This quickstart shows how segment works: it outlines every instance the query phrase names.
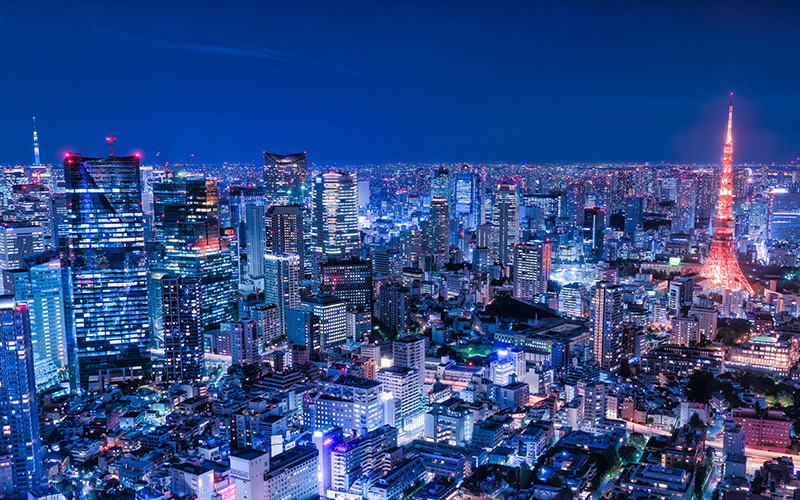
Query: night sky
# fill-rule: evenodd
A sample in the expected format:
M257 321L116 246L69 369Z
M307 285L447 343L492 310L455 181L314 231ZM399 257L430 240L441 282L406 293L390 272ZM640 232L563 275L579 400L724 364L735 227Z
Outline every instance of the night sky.
M157 151L176 162L193 152L200 163L259 161L262 149L284 154L306 150L314 163L464 162L716 162L721 157L729 91L735 92L735 161L740 162L787 162L800 154L800 7L783 3L691 2L402 2L376 1L270 2L182 2L163 0L156 2L4 2L0 9L0 52L4 66L0 80L0 164L31 163L31 117L36 115L44 161L59 161L66 149L90 155L105 155L104 136L116 135L119 153L138 151L153 162Z

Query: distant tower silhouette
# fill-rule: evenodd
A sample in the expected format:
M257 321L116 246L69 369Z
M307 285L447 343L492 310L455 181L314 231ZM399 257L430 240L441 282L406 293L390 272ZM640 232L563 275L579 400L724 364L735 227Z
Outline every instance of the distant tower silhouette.
M36 120L33 116L33 144L35 160L35 166L39 167L41 165L39 147L38 134L36 128Z
M734 249L733 232L735 224L732 212L732 171L733 159L732 120L733 106L731 93L727 130L727 134L722 161L723 168L720 183L716 217L713 223L714 235L708 256L701 271L701 275L711 281L713 287L725 290L744 290L752 294L753 290L739 266Z

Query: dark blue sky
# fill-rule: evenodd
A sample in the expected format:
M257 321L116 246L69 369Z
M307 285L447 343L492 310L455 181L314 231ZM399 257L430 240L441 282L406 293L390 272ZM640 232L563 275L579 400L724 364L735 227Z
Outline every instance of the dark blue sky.
M1 79L0 163L31 162L31 116L37 116L44 160L56 161L65 148L91 155L105 154L104 136L117 135L119 152L139 150L152 161L157 151L176 162L194 152L199 162L259 161L261 150L287 153L305 150L315 163L460 161L561 162L584 161L717 161L721 155L728 92L735 91L736 162L787 161L800 155L800 15L792 3L682 2L524 2L349 1L295 2L160 2L8 2L0 6Z

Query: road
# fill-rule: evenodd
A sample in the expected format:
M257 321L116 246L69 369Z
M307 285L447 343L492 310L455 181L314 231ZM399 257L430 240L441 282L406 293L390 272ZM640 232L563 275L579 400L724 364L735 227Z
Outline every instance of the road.
M745 455L750 463L749 466L756 466L760 467L761 464L774 458L780 458L788 455L785 453L745 448ZM651 435L655 434L665 436L671 435L671 431L653 428L649 426L627 422L629 430L641 433L645 435ZM722 442L712 439L707 439L705 445L718 449L722 449Z

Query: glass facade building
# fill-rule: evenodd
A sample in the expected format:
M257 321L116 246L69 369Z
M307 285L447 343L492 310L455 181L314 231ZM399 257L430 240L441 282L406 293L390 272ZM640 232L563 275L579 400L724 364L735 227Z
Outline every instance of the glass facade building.
M150 349L150 320L148 316L148 268L144 245L144 220L142 212L141 187L138 156L99 158L90 158L68 153L64 163L67 198L69 210L68 259L68 347L73 388L88 388L112 381L148 378L151 372Z
M165 272L178 277L198 279L200 288L200 314L204 329L217 328L220 323L230 321L233 313L234 265L230 250L220 237L218 192L216 181L202 178L178 178L167 182L157 183L153 186L155 230L156 239L161 245L162 256L161 266Z

